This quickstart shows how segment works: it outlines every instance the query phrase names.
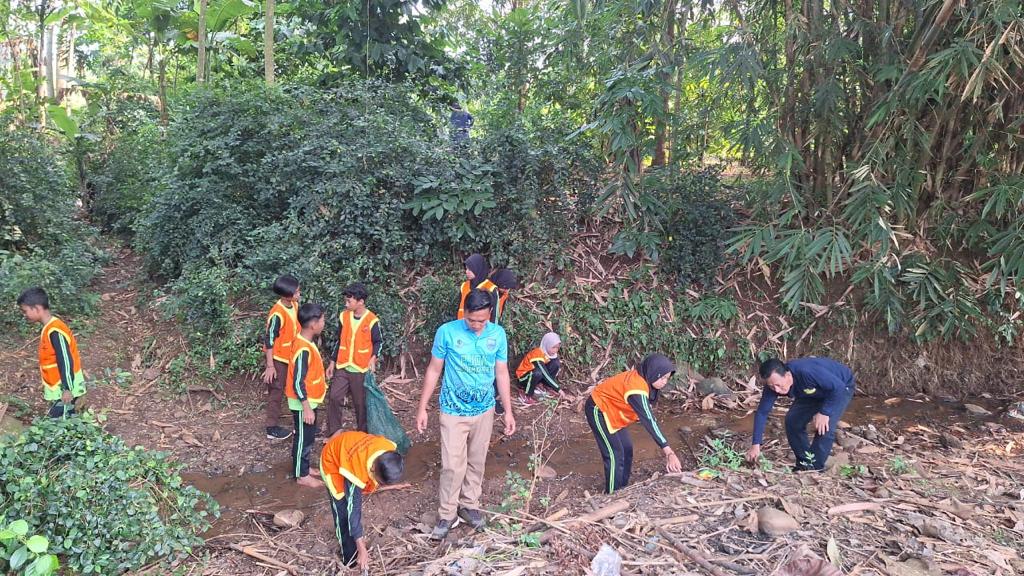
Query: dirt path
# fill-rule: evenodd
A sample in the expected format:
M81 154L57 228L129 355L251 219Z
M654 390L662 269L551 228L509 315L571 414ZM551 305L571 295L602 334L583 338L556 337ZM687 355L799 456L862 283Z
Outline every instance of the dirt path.
M630 510L609 521L569 531L549 547L536 549L511 527L531 522L515 493L528 488L531 513L542 517L565 507L570 518L614 500L597 494L601 483L600 462L586 423L571 401L549 411L542 405L516 411L521 430L512 438L494 437L485 486L486 507L505 510L506 527L477 536L458 528L444 544L431 544L423 533L433 520L440 463L435 413L428 434L414 435L407 467L411 489L376 494L365 502L365 521L376 559L372 574L581 574L601 541L612 542L629 563L624 574L702 573L690 565L684 573L677 556L649 544L659 525L714 556L729 557L756 573L801 542L823 556L829 534L845 545L847 570L859 565L861 574L877 573L880 550L893 544L863 536L865 527L878 531L893 530L890 520L907 529L921 549L904 547L902 560L922 554L968 571L925 571L920 574L1011 574L1018 568L1024 532L1024 502L1013 504L1015 489L1024 500L1024 467L1020 463L1024 437L1017 421L997 416L970 417L957 405L918 399L856 399L845 419L854 426L843 433L840 452L848 463L817 479L779 471L791 457L782 439L781 410L777 410L766 451L777 467L770 471L723 468L716 479L689 478L685 483L659 475L663 463L654 443L638 428L633 434L637 449L633 486L624 493ZM94 285L101 296L98 315L87 321L68 318L78 337L91 386L85 406L108 414L106 428L132 443L169 452L185 466L186 480L218 498L224 513L208 535L209 545L181 567L186 574L275 575L282 572L226 547L230 544L250 545L305 574L334 573L338 567L331 559L336 546L324 494L299 489L288 477L290 442L269 442L262 433L262 386L246 375L219 382L177 381L168 366L186 347L174 324L163 320L143 302L151 289L140 276L140 259L126 249L112 248L114 258ZM727 405L702 412L696 399L669 400L657 408L660 422L689 470L708 454L723 459L749 442L751 394L742 394ZM702 499L732 500L759 493L788 495L789 503L804 507L805 530L778 540L743 535L742 524L752 506L691 507ZM0 394L16 399L14 412L42 412L35 372L35 334L8 344L0 362ZM973 506L970 529L975 549L998 551L992 558L968 554L968 543L949 547L939 534L916 534L908 515L932 512L952 499ZM834 504L855 501L893 501L909 508L894 520L862 515L840 525L823 511ZM390 377L386 366L380 376L397 415L410 430L420 382ZM268 521L275 511L298 508L307 513L303 528L281 531ZM546 464L536 483L528 461L536 453ZM893 462L907 462L905 473L893 474ZM651 523L658 518L688 518L683 522ZM999 403L981 399L973 401L996 410ZM952 448L941 446L944 435L956 439ZM467 553L481 561L470 570Z

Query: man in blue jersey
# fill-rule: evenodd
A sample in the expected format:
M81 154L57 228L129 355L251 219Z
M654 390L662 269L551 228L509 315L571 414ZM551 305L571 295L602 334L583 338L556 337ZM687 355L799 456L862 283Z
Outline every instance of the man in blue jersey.
M442 540L460 520L481 531L486 525L480 506L485 462L490 442L496 402L496 380L498 400L504 407L504 433L509 436L515 432L515 421L511 412L506 332L502 327L491 322L492 295L484 290L472 289L465 299L465 317L442 325L436 332L416 417L416 427L421 434L425 431L428 423L427 406L439 379L441 383L439 398L442 469L439 481L439 520L431 535L433 540Z
M754 462L760 457L764 430L770 413L778 396L788 396L795 399L784 420L788 442L796 457L796 470L822 470L830 454L839 422L853 396L855 387L854 376L850 368L832 359L810 357L784 362L774 357L759 364L759 375L764 387L761 400L755 415L752 445L747 454L748 461ZM808 441L807 426L813 421L815 435L813 441Z

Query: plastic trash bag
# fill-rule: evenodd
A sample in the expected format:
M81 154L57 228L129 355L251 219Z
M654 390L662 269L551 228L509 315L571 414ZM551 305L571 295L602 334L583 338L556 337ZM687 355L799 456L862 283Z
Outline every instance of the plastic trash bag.
M371 371L365 375L364 386L366 397L367 428L369 433L386 437L397 445L397 451L404 455L410 449L411 443L400 422L394 414L381 390L377 385L375 376Z

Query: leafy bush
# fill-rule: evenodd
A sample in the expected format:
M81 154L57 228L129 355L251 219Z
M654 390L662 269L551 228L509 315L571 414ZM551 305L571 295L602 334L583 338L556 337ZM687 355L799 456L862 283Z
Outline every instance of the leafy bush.
M160 300L160 307L165 314L178 320L190 341L195 342L205 342L215 336L222 336L230 333L232 329L232 315L234 311L228 300L231 287L229 283L229 271L222 266L197 264L187 265L182 274L168 285L170 294Z
M3 192L0 196L0 299L5 305L0 307L0 324L14 323L20 319L17 309L10 305L21 291L34 285L43 286L50 295L54 309L61 313L83 313L91 310L96 300L95 295L85 289L98 270L103 253L89 246L88 242L94 235L94 230L77 220L77 197L70 183L64 162L52 145L37 133L13 126L0 114L0 172L3 176Z
M711 284L718 270L725 261L725 243L736 220L735 215L728 202L723 196L718 169L709 168L698 172L687 173L675 176L661 185L658 193L665 208L663 223L666 236L665 244L660 253L660 263L662 271L674 276L680 288L696 283L706 286Z
M0 115L0 172L3 176L3 193L0 197L0 256L63 238L75 229L76 198L71 187L66 165L52 145L35 132L12 125L7 117Z
M29 535L29 527L27 522L21 519L12 521L5 529L0 529L0 567L5 573L18 574L25 576L49 576L57 572L60 566L58 558L52 554L48 553L49 542L44 536L36 535Z
M93 221L107 230L120 234L134 233L138 219L156 193L164 185L165 177L163 171L168 164L167 151L160 127L152 123L142 123L118 134L113 140L113 146L105 156L91 167L90 183L93 187L90 209Z
M488 253L495 264L526 269L541 262L558 260L576 220L571 197L588 186L587 152L565 148L560 139L537 134L531 139L513 129L475 143L457 158L431 112L404 87L356 81L334 91L303 87L267 88L261 84L226 87L223 91L197 91L183 101L168 132L170 166L165 187L157 189L140 223L137 244L145 253L150 272L170 280L165 308L185 320L199 340L231 334L229 297L268 304L273 299L266 288L278 274L291 273L302 281L304 301L325 304L329 318L324 349L332 348L344 286L357 280L365 282L372 293L368 306L380 316L385 334L385 355L394 355L403 345L407 312L398 291L408 285L408 269L451 262L453 257L476 250Z
M16 519L26 520L29 530L45 537L50 542L49 552L61 556L70 572L88 574L116 574L139 568L155 560L180 558L203 541L197 535L209 527L207 516L218 513L217 504L212 498L183 483L179 475L180 465L170 463L163 454L127 447L121 439L103 431L90 414L78 418L63 420L39 419L15 442L0 448L0 526Z

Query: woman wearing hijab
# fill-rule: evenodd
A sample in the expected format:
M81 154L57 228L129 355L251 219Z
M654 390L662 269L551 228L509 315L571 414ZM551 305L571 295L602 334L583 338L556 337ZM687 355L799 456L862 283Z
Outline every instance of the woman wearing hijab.
M527 353L523 358L516 371L517 384L522 388L519 394L520 401L526 405L531 405L536 403L535 395L545 394L541 387L547 388L560 396L564 395L556 379L560 366L560 361L558 355L561 343L560 337L556 333L550 332L543 336L540 346Z
M665 356L653 353L645 358L637 369L624 372L611 377L598 384L586 402L584 409L585 415L597 442L604 464L606 490L609 494L628 485L632 465L633 447L627 428L630 424L639 421L662 450L666 458L666 470L670 472L680 472L681 464L653 417L651 406L657 402L660 391L666 387L675 370L674 364Z
M511 290L519 288L518 278L515 273L509 269L503 268L495 271L489 277L492 283L496 285L498 294L497 310L495 316L495 322L500 324Z
M499 298L497 286L488 278L490 267L486 259L480 254L474 253L465 260L465 273L467 280L463 282L460 288L460 297L457 315L457 319L463 319L465 314L465 300L472 289L479 289L491 294L491 321L497 323Z

